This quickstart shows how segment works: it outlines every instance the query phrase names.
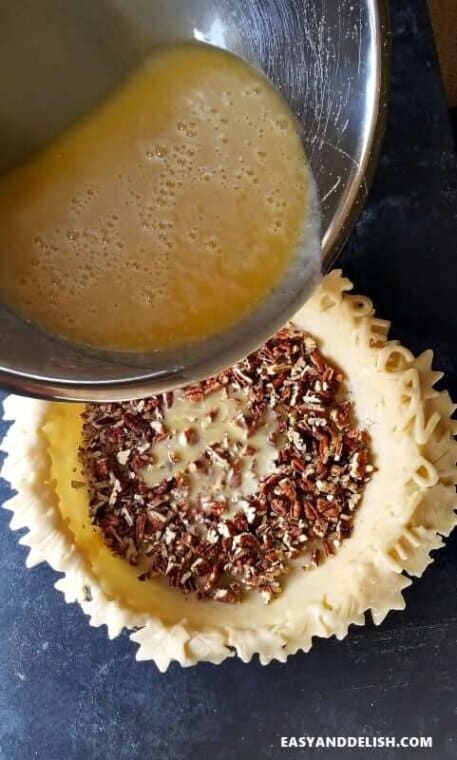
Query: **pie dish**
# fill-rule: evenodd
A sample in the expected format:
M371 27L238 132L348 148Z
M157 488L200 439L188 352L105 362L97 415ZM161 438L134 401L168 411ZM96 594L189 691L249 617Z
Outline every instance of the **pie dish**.
M262 664L275 660L285 661L290 654L311 648L313 636L345 638L351 624L363 625L369 609L376 625L382 622L390 610L404 608L403 590L412 582L409 576L420 576L432 559L429 552L440 547L456 523L457 444L453 439L457 424L450 419L455 408L447 393L433 389L441 374L433 371L431 350L416 358L396 341L387 341L388 323L375 317L373 306L367 297L350 295L352 284L337 271L330 273L294 319L294 324L314 337L322 354L346 377L346 391L353 404L358 425L368 430L374 471L365 486L354 520L353 532L325 562L307 568L295 567L288 574L283 593L266 606L259 594L249 594L238 604L225 604L184 595L155 578L140 582L137 569L109 550L99 532L91 525L87 491L77 455L81 442L81 406L10 397L5 400L5 418L13 422L2 446L7 454L2 474L18 493L4 506L13 512L11 529L28 528L20 542L30 548L27 560L29 568L44 561L62 574L55 587L64 593L67 602L78 601L94 626L106 625L111 639L127 628L133 641L138 644L137 659L154 660L162 672L175 660L185 667L205 660L216 664L235 654L247 663L257 653Z

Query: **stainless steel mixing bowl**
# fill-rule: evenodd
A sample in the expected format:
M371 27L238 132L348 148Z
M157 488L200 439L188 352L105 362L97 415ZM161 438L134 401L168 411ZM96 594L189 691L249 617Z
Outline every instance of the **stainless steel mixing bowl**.
M0 70L8 74L0 79L0 169L5 169L45 143L86 111L144 59L156 43L180 39L197 39L232 51L265 71L287 100L298 117L321 203L323 268L333 263L363 204L376 162L384 122L388 71L388 20L385 0L71 0L23 0L0 6L1 49ZM205 344L147 356L102 353L77 347L53 338L20 319L0 305L0 385L20 393L61 399L88 400L112 400L138 397L207 376L252 350L284 323L310 293L310 272L303 271L295 286L278 304L266 304L239 328Z

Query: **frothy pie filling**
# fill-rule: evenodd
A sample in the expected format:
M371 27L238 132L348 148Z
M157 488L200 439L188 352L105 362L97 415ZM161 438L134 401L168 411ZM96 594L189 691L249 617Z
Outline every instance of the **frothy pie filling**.
M309 251L302 238L311 220L310 171L306 161L296 121L285 102L265 78L240 59L206 44L177 44L158 48L137 72L84 119L33 158L0 177L0 298L23 316L73 341L111 349L149 351L201 340L230 328L260 305L290 269L306 267Z

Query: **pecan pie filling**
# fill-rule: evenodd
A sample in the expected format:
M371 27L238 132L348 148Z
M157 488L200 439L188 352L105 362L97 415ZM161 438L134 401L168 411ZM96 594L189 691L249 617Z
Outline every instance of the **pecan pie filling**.
M354 514L374 467L370 464L369 435L355 424L351 401L342 400L344 375L324 358L311 337L290 324L247 358L217 376L178 391L131 402L87 405L83 414L83 442L79 454L89 489L91 519L112 551L137 567L140 580L158 575L185 594L226 603L238 603L251 590L259 591L267 604L282 592L285 577L292 568L309 569L336 552L341 542L351 535Z

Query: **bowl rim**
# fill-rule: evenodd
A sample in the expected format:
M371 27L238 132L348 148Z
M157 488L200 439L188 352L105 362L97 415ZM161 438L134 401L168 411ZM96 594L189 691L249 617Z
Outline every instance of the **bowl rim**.
M391 63L391 31L388 0L366 0L376 55L375 107L366 137L366 147L356 173L351 182L345 200L338 209L323 237L321 244L322 267L325 274L331 269L354 227L369 193L378 163L386 127ZM20 395L52 400L84 402L88 401L111 402L128 400L166 391L178 386L208 376L207 361L194 364L192 379L180 371L163 373L163 381L158 377L158 373L146 373L126 379L101 381L77 381L60 378L44 377L0 366L0 387L5 391ZM233 343L224 360L225 367L239 359L239 353ZM246 342L246 353L255 349L258 344L252 339ZM272 327L271 333L280 326L281 314ZM296 302L297 309L303 304Z
M376 67L376 109L367 134L366 148L344 204L339 208L324 236L322 243L322 257L324 274L331 269L350 235L359 217L372 185L378 164L386 129L389 102L391 67L391 30L389 0L368 0L367 6L370 14L370 20L376 45L378 65Z

